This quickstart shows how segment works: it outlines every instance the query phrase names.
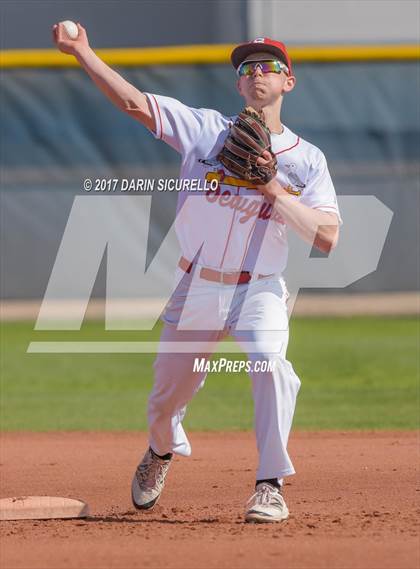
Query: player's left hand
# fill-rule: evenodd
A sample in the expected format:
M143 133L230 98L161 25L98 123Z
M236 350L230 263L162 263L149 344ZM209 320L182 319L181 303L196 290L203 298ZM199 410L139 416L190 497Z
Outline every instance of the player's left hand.
M275 177L269 181L265 184L258 184L257 189L270 201L275 197L280 187L276 181ZM272 154L268 151L264 151L261 156L257 160L257 166L268 167L272 160Z
M272 157L271 153L267 150L265 150L260 157L257 158L257 165L262 166L268 166L270 163L272 159Z
M290 195L280 184L274 176L271 180L264 184L257 184L257 189L266 199L269 203L274 203L278 197L282 196L286 196L290 197ZM271 163L270 162L272 159L271 153L265 150L257 160L257 164L264 167Z

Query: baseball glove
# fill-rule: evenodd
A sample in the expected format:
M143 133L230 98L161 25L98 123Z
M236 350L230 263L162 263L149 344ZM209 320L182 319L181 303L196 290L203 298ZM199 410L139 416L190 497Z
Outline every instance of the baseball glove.
M251 107L246 107L238 116L235 122L231 127L222 149L217 157L222 164L233 173L242 179L249 181L253 183L262 185L266 184L275 177L277 170L277 160L271 149L270 129L265 124L264 116L262 111L258 112ZM257 159L262 156L264 151L269 151L271 158L267 164L263 165L257 164Z

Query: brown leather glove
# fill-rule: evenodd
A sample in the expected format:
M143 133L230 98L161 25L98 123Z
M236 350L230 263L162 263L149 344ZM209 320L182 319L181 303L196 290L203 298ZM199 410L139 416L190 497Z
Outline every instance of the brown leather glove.
M234 124L231 126L229 134L226 139L224 145L217 158L227 169L240 178L256 184L264 185L275 177L277 170L277 160L271 149L271 144L270 131L265 123L263 112L259 112L251 107L246 107L238 116ZM264 151L270 152L271 158L267 164L263 166L257 164L257 159L261 157Z

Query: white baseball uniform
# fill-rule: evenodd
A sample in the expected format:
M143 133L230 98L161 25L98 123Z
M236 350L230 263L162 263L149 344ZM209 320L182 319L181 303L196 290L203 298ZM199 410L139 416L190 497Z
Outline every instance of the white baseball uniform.
M180 192L175 225L182 253L182 260L175 276L175 290L163 314L164 327L161 342L202 342L200 350L193 353L166 353L160 349L154 364L155 380L148 407L150 446L160 455L172 452L187 456L192 452L181 423L188 403L205 381L206 372L195 372L193 368L194 357L210 357L217 341L229 334L235 338L252 363L267 360L275 363L274 371L251 371L255 412L255 426L259 456L257 479L282 478L295 472L287 451L287 444L300 382L286 356L288 340L287 291L282 275L287 263L287 228L283 220L258 190L225 169L217 159L234 118L226 117L214 110L191 108L172 98L147 94L153 110L156 126L156 138L163 140L180 153L182 160L180 178L185 179L199 179L202 187L214 180L218 182L216 190ZM278 160L277 180L293 197L309 207L336 213L340 219L335 192L324 156L320 150L285 127L282 134L271 134L272 149ZM222 273L249 271L252 279L247 284L225 284Z

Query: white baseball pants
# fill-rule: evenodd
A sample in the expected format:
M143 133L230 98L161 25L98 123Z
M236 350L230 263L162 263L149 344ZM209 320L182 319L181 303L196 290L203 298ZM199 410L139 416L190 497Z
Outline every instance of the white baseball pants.
M165 323L160 340L160 348L154 363L155 379L148 406L149 442L154 451L160 455L171 452L186 456L191 455L191 447L182 425L187 405L194 395L205 384L206 372L193 372L194 358L209 358L217 348L217 342L227 335L232 335L246 354L252 365L256 361L273 361L274 371L250 372L253 390L255 425L259 462L256 479L282 478L295 472L287 450L287 444L292 422L300 381L286 357L288 338L288 319L286 305L287 292L282 277L268 277L238 286L215 283L200 279L197 269L192 277L178 269L176 277L180 282L166 308L162 318ZM191 347L191 352L187 349L180 353L177 347L186 345Z

